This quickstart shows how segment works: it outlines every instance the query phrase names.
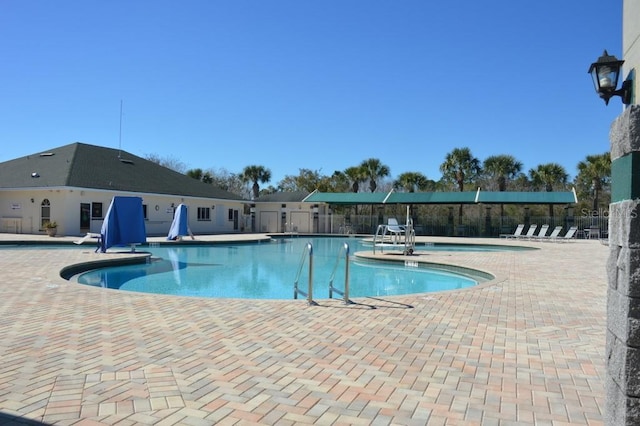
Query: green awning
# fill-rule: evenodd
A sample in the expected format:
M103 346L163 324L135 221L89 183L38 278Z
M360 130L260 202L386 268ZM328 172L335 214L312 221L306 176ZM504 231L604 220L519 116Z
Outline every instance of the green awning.
M575 192L488 192L484 192L480 191L478 199L478 203L493 204L570 204L577 203L577 198Z
M368 193L364 192L360 193L327 193L313 192L303 200L303 202L316 203L339 204L351 205L358 204L383 204L388 194L386 193Z
M418 192L404 193L392 191L388 193L330 193L312 192L303 202L347 205L364 204L478 204L571 204L578 203L575 191L529 192L468 191L462 192Z
M386 201L387 204L474 204L475 202L477 192L421 192L405 193L391 192Z

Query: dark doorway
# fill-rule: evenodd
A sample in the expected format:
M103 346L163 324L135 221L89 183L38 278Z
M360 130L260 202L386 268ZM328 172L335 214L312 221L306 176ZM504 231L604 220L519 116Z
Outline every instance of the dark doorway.
M80 210L81 208L80 215L80 230L82 233L86 232L90 232L91 216L91 205L88 203L81 203Z

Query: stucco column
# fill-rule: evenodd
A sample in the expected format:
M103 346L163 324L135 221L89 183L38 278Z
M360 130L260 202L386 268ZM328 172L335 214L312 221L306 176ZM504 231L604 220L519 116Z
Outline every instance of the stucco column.
M640 424L640 207L640 105L627 108L612 125L610 133L612 168L612 201L610 206L609 229L610 252L607 266L608 280L607 306L606 371L606 399L605 424L615 426Z

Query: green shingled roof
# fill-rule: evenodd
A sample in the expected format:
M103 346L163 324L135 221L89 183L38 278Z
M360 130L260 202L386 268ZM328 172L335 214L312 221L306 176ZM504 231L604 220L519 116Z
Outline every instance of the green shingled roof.
M0 163L0 188L26 188L73 187L92 189L187 196L236 200L243 200L239 196L202 182L125 151L80 143L74 143L31 155Z

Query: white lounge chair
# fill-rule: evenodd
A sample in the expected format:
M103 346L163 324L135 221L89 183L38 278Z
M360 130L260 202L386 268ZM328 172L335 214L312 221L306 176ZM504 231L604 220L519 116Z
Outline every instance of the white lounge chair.
M559 235L563 228L563 226L559 225L554 228L549 236L546 236L538 237L539 240L544 241L548 241L556 239Z
M548 229L549 229L549 225L548 224L544 224L539 228L538 232L533 234L529 239L533 240L537 239L541 239L545 237Z
M92 233L87 233L85 236L78 240L75 240L74 243L79 245L82 244L89 239L98 239L100 238L100 234Z
M518 236L517 238L520 239L530 239L534 236L538 226L537 224L531 224L526 234Z
M578 228L577 226L573 226L571 227L570 227L565 235L556 237L553 241L556 242L563 242L572 240L574 238Z
M500 234L500 238L516 238L522 235L523 230L525 225L524 224L520 224L516 227L515 231L511 234Z

